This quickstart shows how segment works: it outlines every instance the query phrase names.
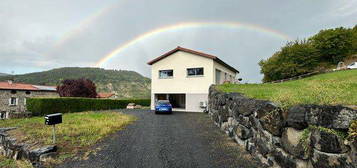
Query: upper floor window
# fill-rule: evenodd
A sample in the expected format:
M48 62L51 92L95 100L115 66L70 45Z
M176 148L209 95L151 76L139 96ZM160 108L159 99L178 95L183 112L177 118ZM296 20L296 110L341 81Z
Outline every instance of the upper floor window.
M18 99L14 97L11 97L9 100L9 105L14 106L18 104Z
M159 70L159 77L160 79L171 78L173 77L173 70Z
M187 71L187 76L203 76L204 74L204 68L188 68Z
M11 90L11 94L16 94L18 92L15 90Z

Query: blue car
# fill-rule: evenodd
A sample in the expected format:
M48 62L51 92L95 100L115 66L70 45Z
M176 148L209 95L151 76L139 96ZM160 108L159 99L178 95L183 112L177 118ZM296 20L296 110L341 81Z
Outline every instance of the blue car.
M162 113L167 113L171 114L172 112L172 106L168 100L160 100L156 102L155 109L155 114Z

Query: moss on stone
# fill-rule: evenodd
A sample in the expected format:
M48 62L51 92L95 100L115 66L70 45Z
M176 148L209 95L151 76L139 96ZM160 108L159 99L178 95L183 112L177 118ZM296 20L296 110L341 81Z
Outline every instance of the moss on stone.
M353 120L351 123L351 124L349 128L348 134L348 138L349 140L353 140L356 141L357 139L357 120Z

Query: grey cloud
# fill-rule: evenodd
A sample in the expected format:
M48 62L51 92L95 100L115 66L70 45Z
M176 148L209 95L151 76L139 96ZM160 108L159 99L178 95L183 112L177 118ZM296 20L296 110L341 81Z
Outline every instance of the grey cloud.
M317 32L321 29L342 26L353 26L357 14L354 7L357 1L345 0L341 1L329 0L300 0L271 0L265 1L255 0L251 1L235 0L198 0L194 1L184 0L160 0L150 1L110 0L106 1L96 0L66 0L58 1L38 0L34 1L10 0L1 0L0 5L0 40L0 62L7 62L0 67L0 72L9 72L9 68L22 72L38 70L42 70L64 66L91 66L117 47L131 40L139 35L163 26L183 22L206 21L231 21L249 23L266 27L287 34L293 38L304 38ZM127 69L138 71L146 76L150 76L150 67L145 63L179 45L217 55L240 70L245 81L254 82L259 82L262 76L259 72L258 62L262 59L268 58L284 44L286 40L262 33L245 29L231 30L219 28L197 28L166 32L147 39L127 48L105 64L104 68ZM98 12L106 8L110 9L99 16L93 17ZM87 19L86 26L78 27L82 22ZM58 41L64 41L59 46Z

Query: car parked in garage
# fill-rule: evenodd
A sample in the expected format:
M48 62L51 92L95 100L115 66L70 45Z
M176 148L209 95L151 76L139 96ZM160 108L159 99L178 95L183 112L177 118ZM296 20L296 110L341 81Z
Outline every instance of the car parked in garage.
M167 113L171 114L172 112L172 107L171 103L167 100L158 100L155 105L155 114L162 113Z

